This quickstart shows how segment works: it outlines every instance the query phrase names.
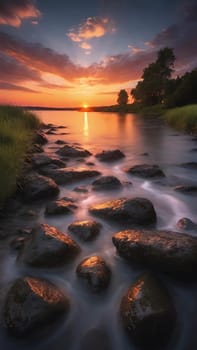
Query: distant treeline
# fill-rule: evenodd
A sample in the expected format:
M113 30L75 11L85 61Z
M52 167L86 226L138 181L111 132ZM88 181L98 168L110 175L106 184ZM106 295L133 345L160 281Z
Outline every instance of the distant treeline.
M174 107L197 103L197 68L173 79L172 76L174 69L175 56L172 48L166 47L158 52L156 61L148 65L143 71L141 78L136 87L131 90L131 95L134 100L134 104L138 104L142 106L152 106L162 104L166 107ZM126 89L121 89L118 95L117 103L122 108L127 106L129 97Z

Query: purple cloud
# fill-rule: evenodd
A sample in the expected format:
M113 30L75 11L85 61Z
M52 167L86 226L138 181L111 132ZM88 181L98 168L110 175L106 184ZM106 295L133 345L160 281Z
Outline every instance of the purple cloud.
M15 27L19 27L22 23L23 20L28 19L32 19L34 24L36 24L41 15L40 11L37 9L33 1L29 0L1 0L0 5L0 24L3 25L9 25Z

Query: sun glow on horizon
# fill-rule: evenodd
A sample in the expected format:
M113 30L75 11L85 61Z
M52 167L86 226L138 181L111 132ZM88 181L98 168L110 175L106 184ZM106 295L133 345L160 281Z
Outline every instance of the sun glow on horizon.
M86 109L90 106L89 105L85 103L84 105L83 103L83 108Z

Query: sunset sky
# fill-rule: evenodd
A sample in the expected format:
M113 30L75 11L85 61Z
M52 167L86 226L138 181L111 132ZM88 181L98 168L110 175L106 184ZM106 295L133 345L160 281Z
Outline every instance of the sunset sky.
M197 66L197 0L94 0L72 1L36 0L0 0L0 103L20 105L65 107L88 105L110 105L116 103L118 90L125 88L129 92L134 87L141 76L144 67L156 58L158 50L166 46L174 48L174 52L176 57L175 74L181 75Z

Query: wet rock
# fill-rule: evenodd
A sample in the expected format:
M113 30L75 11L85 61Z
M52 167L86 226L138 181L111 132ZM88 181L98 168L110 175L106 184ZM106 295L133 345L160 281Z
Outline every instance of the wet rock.
M123 158L124 157L125 157L124 153L117 149L115 150L111 150L103 151L100 153L98 153L94 156L101 161L106 162L111 161L115 161Z
M36 217L37 215L36 211L29 209L30 210L25 209L22 213L23 216L30 217Z
M66 126L61 125L56 127L59 129L66 129L68 127Z
M90 207L89 210L91 214L104 218L104 219L119 222L123 224L140 225L152 224L156 222L156 213L154 208L152 204L148 199L143 198L134 198L129 199L123 198L117 199L99 204L96 204Z
M133 340L140 346L150 349L160 349L162 345L168 342L171 333L175 324L175 312L171 300L166 291L154 277L149 274L145 274L137 279L130 287L125 295L123 296L120 307L120 313L123 326Z
M34 141L36 141L34 142L40 145L43 145L47 143L48 141L47 137L46 136L43 132L39 131L37 131L35 135Z
M179 185L175 187L174 186L174 190L178 192L180 192L184 194L196 194L197 192L197 186L193 185Z
M109 190L120 189L120 188L122 185L120 181L114 176L103 176L93 182L92 185L92 189L96 191Z
M131 263L137 263L155 268L181 279L196 279L197 275L193 272L197 270L197 238L181 233L169 231L159 231L155 230L153 231L127 230L116 233L113 237L112 240L120 256L121 256Z
M44 152L44 151L41 145L39 144L37 144L35 143L32 148L31 151L33 153L40 153Z
M44 199L49 197L56 196L59 192L59 188L55 182L52 179L45 176L40 175L36 173L29 173L25 178L22 187L22 194L24 195L25 199L30 200Z
M80 350L112 350L113 348L108 334L106 330L104 329L91 328L86 334L85 334L81 341L81 346Z
M24 245L26 241L29 238L26 236L20 236L22 237L17 237L13 239L10 243L10 247L13 249L17 250L21 249Z
M91 153L89 151L82 148L81 147L65 145L66 146L64 146L55 152L61 156L72 157L72 158L81 157L87 157L91 155Z
M42 154L37 154L32 157L32 165L36 168L38 168L44 166L53 164L60 168L63 167L65 167L65 163L62 160L47 156L48 155Z
M186 162L188 163L183 163L179 166L190 169L197 170L197 162Z
M141 177L146 178L164 177L165 176L163 172L159 167L158 165L140 164L141 165L137 165L133 166L126 170L126 172L132 175Z
M42 169L42 173L46 174L48 176L53 179L56 183L61 185L66 184L72 183L73 182L82 180L100 175L100 172L95 170L91 170L83 168L81 168L78 170L77 170L70 168L64 168L60 169L52 169L50 170L46 169Z
M95 239L99 233L102 226L101 224L95 221L91 220L85 220L81 221L77 221L72 223L68 226L68 229L71 233L76 235L77 237L83 241L89 241Z
M74 210L78 207L72 203L74 202L67 201L63 199L59 199L61 200L58 200L48 203L45 210L45 214L48 215L62 215L73 214Z
M93 292L100 292L107 288L108 284L109 285L111 274L110 270L105 261L101 257L97 256L91 256L91 257L84 259L78 266L76 271L78 276L79 277L84 280L89 287Z
M64 263L69 262L71 258L73 258L80 252L80 248L76 242L68 235L47 224L40 224L32 230L32 235L30 240L25 244L23 248L19 253L18 260L32 266L39 267L52 267L64 264Z
M194 223L191 219L187 218L183 217L185 218L182 218L178 221L176 225L177 227L178 228L184 230L197 230L197 223Z
M57 321L60 317L68 313L69 309L69 298L58 289L55 285L48 281L43 279L32 277L23 277L25 278L20 278L15 281L9 290L5 301L4 312L4 322L5 326L13 335L22 337L37 329L39 329Z
M57 133L52 129L49 130L45 132L47 133L45 134L50 135L57 135ZM55 130L56 130L56 129L55 128Z
M55 143L59 145L63 145L67 143L63 140L57 140Z
M86 187L82 186L78 186L73 189L74 192L83 193L88 193L88 189Z

